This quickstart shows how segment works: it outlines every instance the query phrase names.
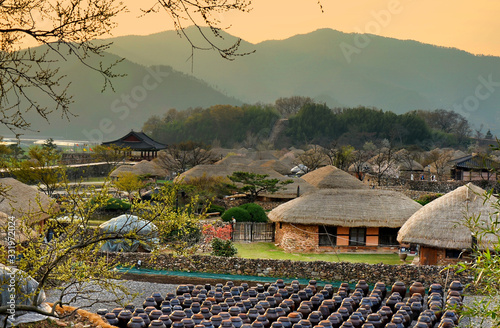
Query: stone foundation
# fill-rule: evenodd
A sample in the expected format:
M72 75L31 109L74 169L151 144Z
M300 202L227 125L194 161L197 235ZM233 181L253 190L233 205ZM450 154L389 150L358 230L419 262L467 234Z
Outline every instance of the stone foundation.
M352 263L342 262L338 263L319 261L310 262L300 261L260 259L229 258L201 255L184 256L163 255L155 256L145 253L108 253L109 260L116 260L124 264L133 265L141 258L143 267L160 270L198 272L274 277L278 278L311 279L334 282L356 282L361 278L372 284L381 281L390 286L396 281L402 281L408 286L415 281L419 281L428 286L433 283L439 283L443 285L448 281L459 280L464 284L469 283L470 279L465 273L457 274L450 270L447 281L447 270L440 266L389 265L379 264L374 265L359 263Z
M275 231L275 243L286 252L305 252L307 253L320 251L319 245L318 227L313 225L292 224L276 222Z

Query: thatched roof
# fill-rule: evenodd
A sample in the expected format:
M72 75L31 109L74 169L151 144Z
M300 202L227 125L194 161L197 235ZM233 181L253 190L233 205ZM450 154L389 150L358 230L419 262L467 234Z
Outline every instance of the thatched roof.
M36 236L36 232L32 228L24 226L22 220L16 219L14 239L17 245L27 240ZM0 212L0 245L7 247L9 238L9 221L8 216L5 212Z
M229 166L237 164L241 164L246 165L250 164L253 160L243 155L230 155L214 163L216 165L224 165Z
M56 206L55 201L40 191L35 187L27 185L13 178L0 178L0 184L9 188L6 194L5 198L0 199L0 211L6 213L7 215L19 218L25 215L30 218L30 223L42 221L50 217L46 212L52 207Z
M150 175L156 177L165 177L167 173L166 170L163 169L154 162L152 161L151 161L144 160L140 162L135 164L132 168L132 172L137 174L140 175Z
M133 166L131 165L121 165L111 172L110 176L113 177L117 177L122 173L129 172L133 172Z
M358 179L343 170L339 169L334 166L329 165L317 169L306 174L302 176L302 179L306 181L312 185L318 188L325 189L325 188L332 189L368 189L368 186L363 183Z
M290 174L290 170L295 165L289 166L278 160L257 160L250 163L249 164L250 167L258 167L269 168L274 170L283 175L285 175Z
M353 227L387 227L396 228L401 227L412 214L419 210L422 206L404 195L393 191L383 190L367 190L359 189L353 190L341 189L322 189L304 195L281 205L272 210L268 215L269 219L275 222L283 222L299 224L322 225Z
M492 204L498 199L493 197L485 203L482 196L485 191L474 185L469 183L429 203L417 212L403 225L398 234L398 241L405 243L411 243L441 248L458 249L466 249L471 247L472 239L470 230L464 225L466 217L481 215L480 218L484 224L489 220L489 215L494 215L495 209Z
M293 182L289 184L282 186L285 187L272 194L270 193L261 193L260 195L276 199L293 199L297 197L297 192L299 192L299 195L303 195L307 193L313 192L318 189L301 178L297 177L292 178L288 177L282 177L278 179L281 181L292 180Z
M192 168L176 177L175 181L180 181L182 180L186 182L193 178L199 178L204 176L211 177L221 177L225 178L230 175L237 171L250 172L258 174L268 174L270 178L285 178L281 174L271 169L259 167L250 167L246 165L238 164L233 165L198 165Z
M276 151L272 150L264 150L262 151L252 151L248 152L247 157L252 159L255 160L275 160L279 158L275 155Z

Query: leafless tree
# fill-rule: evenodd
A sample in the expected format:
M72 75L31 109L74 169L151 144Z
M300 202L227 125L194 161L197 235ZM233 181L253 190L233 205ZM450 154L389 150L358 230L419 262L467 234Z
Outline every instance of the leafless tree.
M283 117L288 117L292 115L297 113L304 105L313 103L313 100L309 97L295 96L290 97L285 97L280 98L275 101L275 107L282 116Z
M347 171L350 165L352 164L354 156L354 148L351 146L346 146L344 145L340 146L337 142L332 142L328 147L324 148L324 155L328 158L329 164L345 171Z
M302 164L306 166L308 172L313 171L321 166L325 164L326 160L326 156L325 156L323 148L317 145L312 145L308 150L298 156L294 162L295 165Z
M201 164L206 164L211 162L213 156L210 150L210 146L205 145L202 143L198 143L192 141L182 142L178 144L170 144L167 149L159 152L158 157L159 164L170 172L182 173L188 169Z
M449 168L449 163L453 156L453 150L446 150L434 149L427 155L424 162L431 166L436 171L436 175L439 181L445 177L447 169Z
M0 0L0 122L17 135L31 126L26 114L33 111L47 121L50 113L56 113L68 119L72 116L70 109L73 97L67 92L70 82L60 73L56 62L66 60L71 57L75 58L83 65L94 71L103 78L103 90L112 86L112 79L121 75L114 73L113 69L121 60L106 65L93 59L98 58L110 45L92 41L111 32L116 25L115 18L127 9L124 3L118 0ZM141 14L163 13L169 16L174 22L179 34L183 34L194 49L214 50L224 58L231 60L238 56L248 54L239 52L240 39L228 47L219 46L221 22L216 18L219 14L231 11L247 12L250 8L251 0L203 0L199 1L179 0L168 1L162 0L148 0L143 3L144 9ZM207 46L196 45L185 33L184 26L194 25ZM26 44L44 45L46 47L35 50L30 48L22 49ZM210 28L211 33L201 28L202 25ZM44 96L43 100L34 97L35 94Z

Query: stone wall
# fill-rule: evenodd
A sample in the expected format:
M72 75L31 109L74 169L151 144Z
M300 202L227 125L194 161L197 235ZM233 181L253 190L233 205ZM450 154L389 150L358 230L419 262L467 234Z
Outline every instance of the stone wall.
M281 223L277 222L275 230L275 243L286 252L306 252L310 253L319 251L319 246L318 226L312 225Z
M365 279L370 285L382 280L387 285L391 285L396 281L402 281L408 285L415 281L419 281L428 286L432 283L439 283L443 285L448 281L459 280L464 284L470 282L469 278L464 274L455 275L452 271L448 272L444 267L436 266L395 265L352 263L342 262L338 263L319 261L310 262L300 261L260 259L229 258L199 255L193 255L188 257L168 255L153 256L147 253L108 253L109 260L116 260L122 263L132 265L141 259L143 267L162 270L246 275L282 278L305 279L314 279L323 281L356 282L360 279Z

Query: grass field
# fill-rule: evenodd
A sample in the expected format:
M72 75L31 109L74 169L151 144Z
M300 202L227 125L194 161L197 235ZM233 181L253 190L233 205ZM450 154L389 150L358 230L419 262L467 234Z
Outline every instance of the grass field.
M282 260L311 261L346 262L376 264L380 263L389 264L400 264L405 263L400 260L398 254L360 254L344 253L334 254L294 253L287 253L277 247L272 243L234 243L238 250L237 256L244 258L278 259ZM414 257L408 256L406 263L410 263Z

